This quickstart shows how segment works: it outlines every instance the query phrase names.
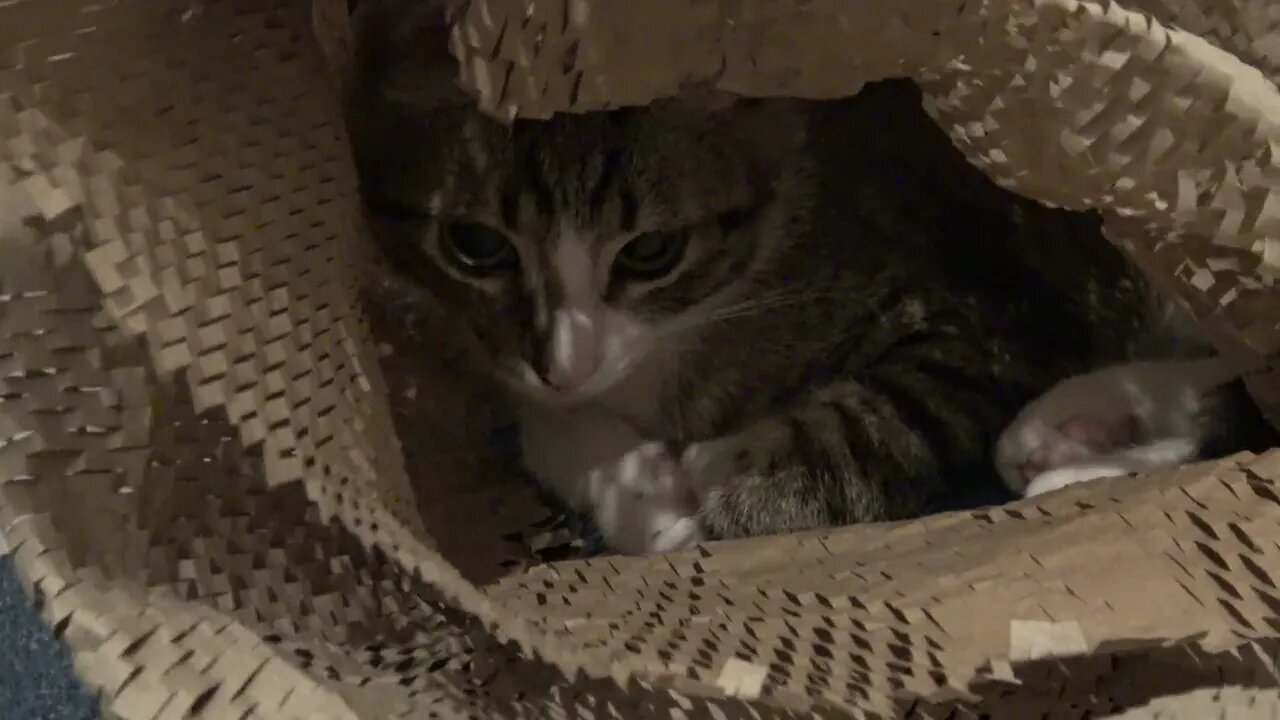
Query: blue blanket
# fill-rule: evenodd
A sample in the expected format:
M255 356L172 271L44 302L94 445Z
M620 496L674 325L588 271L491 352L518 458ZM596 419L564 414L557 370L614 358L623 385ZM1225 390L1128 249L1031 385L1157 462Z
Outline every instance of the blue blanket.
M19 720L92 720L97 717L96 700L83 690L71 671L69 654L40 620L17 580L11 556L0 557L0 718Z

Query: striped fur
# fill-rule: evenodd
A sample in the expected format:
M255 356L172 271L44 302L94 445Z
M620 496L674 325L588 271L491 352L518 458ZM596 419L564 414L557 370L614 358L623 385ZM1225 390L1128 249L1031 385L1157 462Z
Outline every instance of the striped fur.
M676 447L700 497L702 519L719 536L755 535L910 516L973 498L1000 497L990 454L996 437L1024 404L1062 378L1129 357L1142 342L1165 331L1141 277L1095 231L1065 239L1024 233L1018 223L1035 206L1003 195L999 210L985 208L934 182L933 172L986 182L963 162L909 173L880 142L877 122L916 123L938 157L951 157L939 132L930 135L910 86L890 83L855 100L821 105L775 100L709 105L700 98L665 101L649 107L500 125L471 110L465 98L419 84L440 53L402 17L394 32L370 19L364 29L380 39L364 46L350 122L370 206L383 221L383 238L400 271L427 288L473 335L479 360L514 389L526 383L518 368L536 366L547 341L547 317L574 292L554 269L568 237L579 244L602 304L646 337L607 385L581 402L624 419L646 437ZM459 217L498 229L519 246L520 268L500 278L462 276L439 260L439 224ZM653 228L689 232L689 257L673 275L644 286L610 280L608 262L622 240Z

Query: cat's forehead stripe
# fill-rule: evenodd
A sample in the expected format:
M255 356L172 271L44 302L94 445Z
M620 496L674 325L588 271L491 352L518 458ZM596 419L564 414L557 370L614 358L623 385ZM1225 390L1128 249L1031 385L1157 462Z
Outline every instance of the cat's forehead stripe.
M593 220L599 221L602 210L607 203L614 185L617 181L622 169L623 157L621 149L613 148L598 157L593 180L590 184L591 188L587 195L588 212Z
M556 178L548 176L547 169L544 163L537 153L530 149L525 151L525 161L522 166L522 170L518 184L524 192L531 194L538 212L546 216L552 215L555 208L555 196L554 187Z
M619 206L619 225L622 231L631 232L635 230L638 216L639 203L636 194L628 185L619 188L618 198Z
M508 188L502 193L499 201L501 218L502 222L509 228L514 229L519 227L520 221L521 193L514 189Z
M632 185L636 179L630 176L630 151L598 137L559 128L552 138L545 137L548 127L528 124L518 136L512 171L497 199L497 211L503 223L513 230L531 232L531 224L544 233L558 217L572 217L581 224L626 233L636 230L640 207L639 192Z

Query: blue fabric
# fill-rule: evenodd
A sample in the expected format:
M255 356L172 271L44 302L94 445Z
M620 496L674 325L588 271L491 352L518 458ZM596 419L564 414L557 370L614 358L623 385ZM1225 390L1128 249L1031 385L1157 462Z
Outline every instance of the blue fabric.
M16 578L12 556L0 557L0 718L18 720L92 720L97 717L97 701L84 690L71 671L69 654L42 622Z

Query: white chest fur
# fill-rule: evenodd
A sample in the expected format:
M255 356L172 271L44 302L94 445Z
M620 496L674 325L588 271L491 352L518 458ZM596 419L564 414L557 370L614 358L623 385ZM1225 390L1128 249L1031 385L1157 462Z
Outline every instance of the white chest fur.
M664 392L672 375L675 362L655 353L643 361L620 382L600 395L572 405L558 405L529 402L520 407L520 416L523 458L526 468L564 494L566 499L577 506L581 478L592 469L619 458L642 443L665 435L662 404Z
M576 509L591 513L609 544L619 551L640 553L667 550L684 546L701 538L701 529L696 517L696 503L684 481L678 463L661 443L650 440L664 436L662 398L674 365L659 358L648 358L621 382L594 399L570 406L527 403L520 414L523 461L527 469Z

